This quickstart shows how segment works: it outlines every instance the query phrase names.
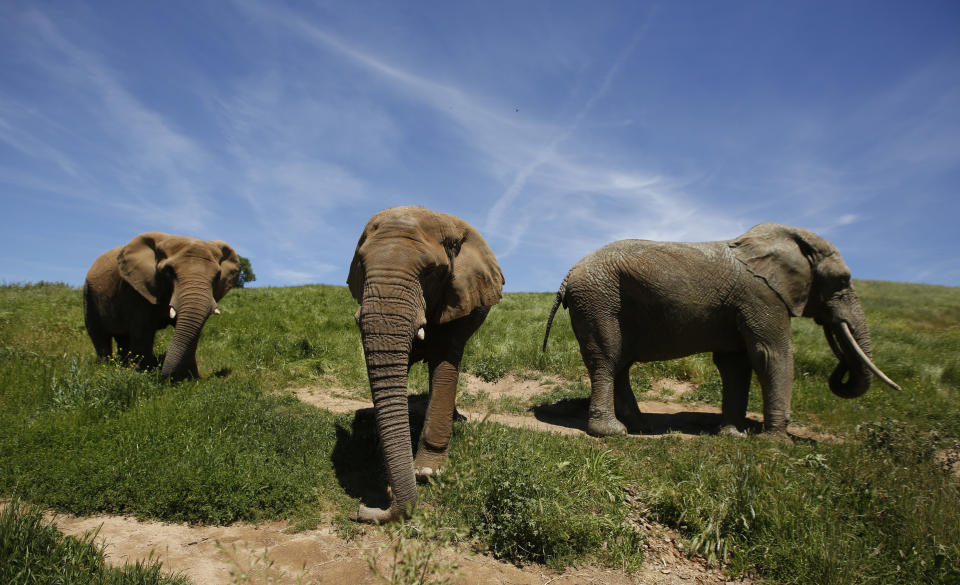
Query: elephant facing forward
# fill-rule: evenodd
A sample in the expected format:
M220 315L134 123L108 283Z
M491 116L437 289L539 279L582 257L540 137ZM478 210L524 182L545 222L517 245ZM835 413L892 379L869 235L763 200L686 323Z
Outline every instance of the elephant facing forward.
M83 290L85 324L98 356L105 359L112 354L112 340L116 340L118 354L123 361L136 363L143 368L156 367L157 359L153 352L155 332L172 324L175 330L162 366L162 375L175 381L199 375L195 355L202 327L210 315L219 313L217 303L235 284L240 273L239 257L229 245L221 241L204 241L189 237L150 232L139 235L124 246L112 249L97 258L87 274Z
M416 503L416 478L438 472L445 462L451 434L460 364L465 344L484 321L490 308L500 300L504 278L495 257L482 236L472 226L454 216L418 207L396 207L379 212L369 220L358 242L347 281L352 296L361 304L355 317L360 330L374 406L392 497L390 508L384 510L361 506L354 518L363 522L385 522L403 518ZM407 389L409 366L423 359L429 368L430 396L426 418L414 461L408 415Z
M851 398L865 394L875 374L892 387L900 389L873 364L870 336L865 316L851 283L849 269L834 246L806 229L764 222L732 241L685 243L626 240L614 242L586 256L571 269L561 285L547 323L543 346L545 350L553 318L560 304L569 309L571 323L592 383L587 432L599 436L627 433L627 427L638 428L640 413L629 383L629 369L632 363L671 359L711 351L722 380L722 420L725 427L744 428L751 375L757 373L762 392L765 431L785 432L789 419L794 367L790 317L810 317L823 328L829 344L839 362L829 379L829 387L838 397Z

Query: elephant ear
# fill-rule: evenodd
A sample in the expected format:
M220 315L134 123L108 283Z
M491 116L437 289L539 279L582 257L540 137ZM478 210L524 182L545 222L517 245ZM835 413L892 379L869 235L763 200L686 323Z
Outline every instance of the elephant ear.
M213 289L214 299L219 302L236 283L239 277L241 269L239 257L232 247L225 242L217 240L207 242L214 248L215 255L219 255L220 269L221 276L217 281Z
M360 250L366 239L367 229L365 228L359 239L349 270L347 284L352 296L358 303L362 302L362 298L364 282L364 273Z
M445 245L453 257L451 275L438 322L443 323L465 316L480 307L490 307L498 303L502 297L502 288L505 282L502 272L491 249L477 230L459 218L449 216L456 225L455 235L447 234Z
M769 287L777 294L793 317L802 315L811 291L812 269L816 254L815 240L826 242L808 230L775 224L765 223L756 226L729 244L735 256L754 275L764 280Z
M150 232L141 234L122 247L118 256L118 265L120 274L124 280L134 288L137 292L151 303L156 305L164 287L161 275L157 267L157 263L165 258L161 245L163 241L170 237L167 233Z

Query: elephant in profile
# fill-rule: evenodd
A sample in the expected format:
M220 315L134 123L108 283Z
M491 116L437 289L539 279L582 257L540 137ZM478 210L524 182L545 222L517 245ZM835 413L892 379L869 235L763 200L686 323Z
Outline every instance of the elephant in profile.
M390 208L375 214L367 223L359 239L346 282L351 293L360 305L355 318L360 329L367 370L392 498L389 509L369 508L361 505L353 519L368 522L387 522L405 517L416 503L416 480L440 471L446 460L455 409L455 397L464 345L485 319L490 308L501 300L504 277L491 249L477 230L453 215L413 206ZM410 364L425 360L429 371L430 396L425 420L414 461L408 415L407 389Z
M195 353L202 328L209 315L220 313L217 304L235 284L240 273L239 257L227 243L218 240L204 241L190 237L151 232L138 235L125 245L109 250L96 259L87 274L83 289L85 324L98 356L103 359L112 355L112 339L116 340L118 355L123 361L136 363L140 368L152 368L158 365L153 349L156 331L174 324L175 330L162 366L162 376L176 381L198 375Z
M751 376L755 372L761 385L765 431L785 433L789 419L794 368L790 318L800 316L813 318L823 328L829 345L839 362L829 379L829 386L835 395L849 399L866 393L874 374L894 388L900 389L873 364L869 330L861 305L852 285L850 271L834 246L809 230L764 222L731 241L688 243L624 240L611 243L581 259L564 278L548 319L543 345L545 351L552 321L560 304L569 309L571 322L591 382L588 433L598 436L621 434L639 427L640 412L629 383L629 369L632 363L671 359L711 351L722 380L722 423L728 431L744 427Z

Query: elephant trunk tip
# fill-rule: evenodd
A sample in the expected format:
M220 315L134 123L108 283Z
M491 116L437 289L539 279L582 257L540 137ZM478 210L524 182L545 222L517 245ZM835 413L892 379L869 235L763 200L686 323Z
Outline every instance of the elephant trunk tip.
M845 363L841 362L834 370L829 377L829 388L838 397L850 399L859 397L866 393L872 382L872 375L868 372L862 373L858 376L852 376L846 381L843 380L851 372Z

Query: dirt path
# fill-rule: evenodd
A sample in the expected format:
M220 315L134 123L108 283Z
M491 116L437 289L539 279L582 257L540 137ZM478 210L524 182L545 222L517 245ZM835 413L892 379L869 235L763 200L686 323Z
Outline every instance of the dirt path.
M242 524L220 527L180 525L113 516L77 517L55 516L55 522L64 533L76 535L97 529L99 539L105 543L109 562L117 564L156 557L168 571L181 572L198 585L226 585L232 583L285 583L359 585L387 582L372 572L367 559L375 556L380 575L388 575L394 563L389 532L369 526L359 538L351 541L342 539L329 527L289 534L284 523ZM756 583L749 579L729 580L719 571L683 554L676 534L661 526L643 521L639 527L646 536L646 562L639 572L629 575L622 571L580 566L559 573L534 564L522 568L471 552L467 547L437 549L435 559L445 575L456 574L456 583L466 585L571 585L575 584L654 585ZM695 403L649 401L638 404L645 416L643 437L658 437L671 432L690 437L709 431L718 425L719 409ZM584 433L585 401L569 400L535 408L525 414L490 413L471 410L459 411L470 421L486 420L505 425L568 435ZM465 374L461 382L467 391L482 392L488 400L512 396L522 401L543 392L544 383L509 376L495 383L487 383ZM343 389L311 387L288 389L305 402L335 412L352 412L373 407L371 401L345 397L352 394ZM791 433L820 440L829 438L791 425ZM686 391L682 385L670 389L679 395ZM760 417L752 412L751 419L756 422Z
M720 428L720 407L694 402L664 401L649 400L637 402L642 414L642 431L632 435L638 437L657 438L670 434L688 437L714 433ZM574 399L530 408L527 414L510 414L491 412L480 409L458 408L458 412L471 422L488 421L514 427L568 435L586 435L587 399ZM461 374L460 390L481 394L494 401L509 397L524 402L536 395L544 392L544 382L520 379L511 374L495 382L486 382L469 374ZM331 387L324 388L313 386L286 389L303 402L337 413L346 413L373 408L372 399L361 400L346 397L352 395L348 390ZM792 424L787 427L789 435L801 440L830 442L840 440L833 435L817 432L803 425ZM667 387L678 398L693 390L693 383L670 380L656 380L653 385L655 390ZM762 421L761 413L749 412L746 417L754 430L760 430ZM425 408L425 401L411 400L411 408Z
M268 523L257 526L242 524L220 527L193 526L138 520L129 517L107 516L80 517L56 516L54 520L61 531L76 536L94 530L98 531L98 539L105 543L108 561L117 565L153 557L161 560L166 571L183 573L198 585L289 583L345 585L381 584L387 581L371 573L367 559L374 555L381 575L389 575L393 562L392 543L384 530L370 528L356 541L342 540L329 527L289 534L282 523ZM756 583L750 580L727 580L721 572L684 556L678 548L676 534L646 523L641 529L647 534L646 563L639 572L629 575L621 571L591 567L580 567L558 572L536 565L518 567L460 548L440 548L435 556L442 575L457 575L456 583L464 585L546 585L602 584L617 585L717 585L731 583Z

